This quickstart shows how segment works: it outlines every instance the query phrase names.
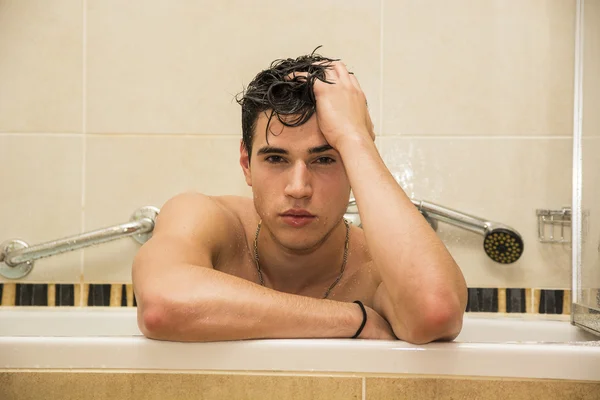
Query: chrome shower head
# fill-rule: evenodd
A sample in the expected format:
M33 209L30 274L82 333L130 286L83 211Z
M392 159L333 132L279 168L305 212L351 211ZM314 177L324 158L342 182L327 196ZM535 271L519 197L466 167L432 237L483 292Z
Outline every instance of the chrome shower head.
M485 233L483 246L486 253L493 261L504 264L508 264L516 262L522 256L524 249L524 243L520 235L513 230L507 227L495 226L497 227L490 226L489 231Z

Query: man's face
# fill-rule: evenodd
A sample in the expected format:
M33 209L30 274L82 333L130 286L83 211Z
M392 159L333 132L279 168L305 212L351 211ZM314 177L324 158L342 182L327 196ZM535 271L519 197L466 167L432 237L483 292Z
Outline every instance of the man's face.
M265 131L268 117L262 112L257 121L253 142L251 160L248 168L248 155L242 144L240 162L244 170L246 181L252 188L256 210L277 241L286 248L297 250L309 250L323 241L341 219L346 210L350 192L350 186L340 154L328 145L318 126L316 115L299 127L284 127L275 116L271 121L269 132L269 143L266 142ZM300 216L307 211L311 216Z

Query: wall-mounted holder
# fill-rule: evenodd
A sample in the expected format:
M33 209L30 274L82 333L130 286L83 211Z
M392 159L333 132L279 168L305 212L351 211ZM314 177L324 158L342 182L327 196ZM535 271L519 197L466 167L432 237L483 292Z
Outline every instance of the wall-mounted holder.
M564 207L560 210L538 209L537 208L536 213L538 224L538 238L541 243L552 243L571 244L571 227L572 215L570 207Z

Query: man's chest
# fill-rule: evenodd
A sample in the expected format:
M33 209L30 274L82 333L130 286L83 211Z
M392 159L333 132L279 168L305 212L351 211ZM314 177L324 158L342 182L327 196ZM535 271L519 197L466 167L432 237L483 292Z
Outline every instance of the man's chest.
M349 302L360 300L366 305L370 306L379 283L376 268L371 260L366 260L350 256L343 272L339 275L328 280L325 279L315 284L293 290L284 290L273 285L263 276L265 286L278 291L316 298L323 298L326 293L329 300ZM241 252L236 256L214 267L217 270L257 284L261 284L260 274L251 252L247 250Z

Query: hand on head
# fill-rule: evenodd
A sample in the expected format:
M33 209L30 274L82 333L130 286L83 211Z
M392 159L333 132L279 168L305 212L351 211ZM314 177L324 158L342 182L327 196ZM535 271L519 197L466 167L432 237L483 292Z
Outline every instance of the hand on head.
M328 143L333 147L337 149L341 141L348 139L352 140L369 136L373 141L375 137L372 122L369 113L365 96L355 75L348 70L345 64L340 61L320 61L314 65L326 65L324 78L305 72L294 72L287 76L290 80L303 82L308 80L312 81L312 88L315 98L317 119L320 129Z

